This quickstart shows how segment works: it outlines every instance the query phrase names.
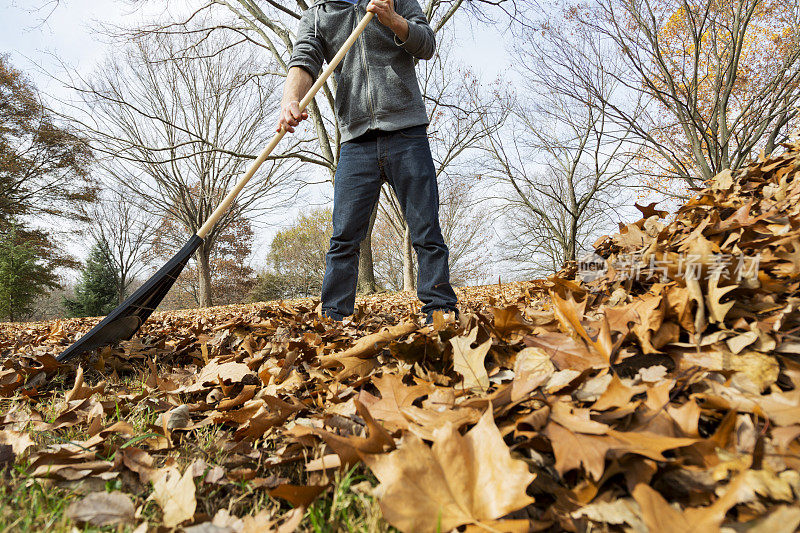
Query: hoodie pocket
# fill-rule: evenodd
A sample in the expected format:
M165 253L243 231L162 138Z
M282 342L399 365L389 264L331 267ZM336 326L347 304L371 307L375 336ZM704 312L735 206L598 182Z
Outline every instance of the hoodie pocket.
M382 89L378 95L378 107L379 111L399 111L408 109L416 104L419 98L419 90L416 80L415 74L412 70L411 75L398 72L398 67L394 65L389 65L376 69L377 73L383 77L376 85Z

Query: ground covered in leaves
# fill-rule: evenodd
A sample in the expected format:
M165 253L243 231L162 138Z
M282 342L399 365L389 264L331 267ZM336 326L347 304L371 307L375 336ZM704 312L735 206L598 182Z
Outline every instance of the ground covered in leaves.
M470 288L461 292L461 318L422 326L414 297L400 293L361 299L355 316L341 324L319 318L312 300L156 314L135 339L61 367L53 357L93 324L92 320L2 326L0 384L1 526L13 530L66 529L73 527L212 532L384 530L419 531L705 531L792 532L800 525L800 296L800 144L777 156L719 176L674 214L641 206L642 218L596 244L598 275L591 281L569 269L545 281Z

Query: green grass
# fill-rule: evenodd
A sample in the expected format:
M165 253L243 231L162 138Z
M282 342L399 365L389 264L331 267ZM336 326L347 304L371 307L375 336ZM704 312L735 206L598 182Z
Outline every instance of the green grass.
M396 531L383 520L379 505L375 498L361 490L352 490L355 485L366 485L373 486L377 483L374 477L361 465L357 465L345 473L336 473L332 489L317 499L309 508L303 523L316 533L351 532L360 532L371 533Z
M21 532L70 532L75 530L76 524L64 515L68 505L82 496L70 490L60 488L48 482L36 479L25 474L26 466L20 465L5 469L2 473L2 484L0 484L0 533ZM115 527L98 528L94 527L77 528L80 531L91 532L110 531L122 533L133 531L135 524L119 528Z
M0 466L0 533L49 531L62 532L84 531L89 532L112 531L123 533L132 531L144 520L152 527L162 523L161 509L155 502L146 500L152 490L151 486L132 486L121 476L89 490L120 491L130 496L137 507L142 506L142 515L135 524L104 527L80 526L65 516L66 509L86 493L86 487L60 487L53 481L30 477L29 461L24 460L14 465ZM299 530L323 533L340 531L373 533L396 532L384 521L377 501L369 492L378 482L362 464L344 472L335 472L333 483L308 509ZM197 512L207 514L211 519L219 509L227 509L231 515L241 517L258 514L263 509L276 518L285 514L290 508L287 502L269 496L268 489L254 488L248 480L226 485L204 484L201 476L195 480L197 488ZM166 453L154 453L156 469L169 457L176 459L181 472L195 459L204 459L209 465L224 464L228 453L220 450L220 443L230 434L220 425L208 425L181 436L175 448ZM113 461L118 450L131 446L139 446L145 438L153 436L148 426L155 422L157 415L147 403L136 405L118 405L106 413L104 426L123 419L132 425L136 436L131 438L116 434L106 437L110 456L98 452L98 459ZM39 447L54 444L82 441L89 437L85 423L56 430L30 432ZM64 410L64 391L55 391L39 400L36 407L46 421L51 422ZM304 484L307 477L302 465L292 463L259 471L260 476L275 475L289 479L289 483ZM142 390L143 373L122 378L116 383L132 393ZM7 412L21 405L23 412L30 410L30 403L0 400L0 412ZM106 401L115 399L114 394L94 396ZM259 444L267 449L274 443L268 440ZM22 425L16 429L23 431L31 429ZM64 383L67 390L72 384Z

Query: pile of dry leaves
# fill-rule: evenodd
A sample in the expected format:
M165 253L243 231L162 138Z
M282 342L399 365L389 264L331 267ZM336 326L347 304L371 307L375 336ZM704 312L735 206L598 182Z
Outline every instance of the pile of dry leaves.
M651 206L641 208L643 219L596 243L595 279L562 275L540 282L469 289L461 294L461 319L422 327L411 295L380 296L362 300L354 318L341 324L318 318L313 301L288 302L156 315L136 339L82 360L83 367L57 365L53 357L90 322L8 326L2 337L0 461L25 465L30 475L86 493L67 510L75 521L96 524L128 522L146 529L140 509L153 499L161 510L159 526L215 531L290 531L303 526L305 509L329 490L335 471L363 463L378 483L359 489L378 499L385 521L403 531L580 531L794 531L800 523L800 314L800 143L781 156L722 174L671 217ZM207 495L223 486L231 494L261 494L285 503L256 514L202 505ZM144 413L147 425L130 422ZM114 479L119 490L104 491Z

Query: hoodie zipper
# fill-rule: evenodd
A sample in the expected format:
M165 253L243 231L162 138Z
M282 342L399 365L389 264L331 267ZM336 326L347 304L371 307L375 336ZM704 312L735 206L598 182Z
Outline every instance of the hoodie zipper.
M368 65L366 57L365 44L365 32L360 35L359 39L361 51L362 64L365 74L368 100L368 104L370 116L370 125L373 130L375 125L374 105L372 95ZM357 15L354 18L354 30L357 25L358 19L358 6L356 2L354 5L354 13Z

